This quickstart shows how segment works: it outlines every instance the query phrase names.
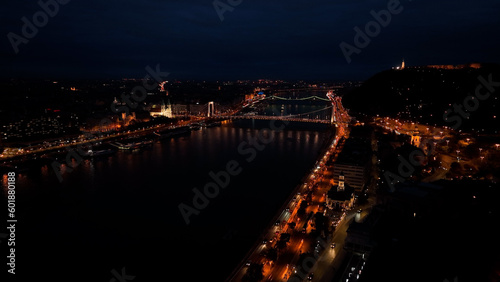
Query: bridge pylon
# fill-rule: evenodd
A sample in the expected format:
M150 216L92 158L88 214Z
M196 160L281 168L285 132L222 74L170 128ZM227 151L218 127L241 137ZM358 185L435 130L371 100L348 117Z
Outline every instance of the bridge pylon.
M334 123L337 128L338 126L340 135L343 135L349 124L351 119L349 115L347 110L343 107L342 103L342 99L340 96L336 96L333 92L334 91L328 91L326 95L331 102L332 104L332 112L331 123Z
M208 106L207 117L211 117L214 116L215 112L215 108L214 103L215 102L212 101L208 102Z

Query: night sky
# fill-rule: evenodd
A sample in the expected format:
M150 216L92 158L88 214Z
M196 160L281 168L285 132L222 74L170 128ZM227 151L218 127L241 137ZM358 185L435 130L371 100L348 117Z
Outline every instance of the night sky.
M392 15L390 23L380 31L360 53L351 55L352 61L348 64L338 44L344 41L354 46L355 27L363 28L373 18L369 11L386 9L390 1L356 0L316 0L312 1L282 0L269 1L259 0L220 0L220 3L233 3L232 11L224 12L222 21L214 7L213 0L176 0L162 1L72 0L64 5L59 5L59 10L30 40L17 46L19 53L15 53L7 35L11 32L22 37L23 16L32 22L34 13L42 10L37 1L9 1L2 3L1 26L2 39L0 52L2 59L0 78L105 78L142 77L146 74L145 67L159 64L162 71L170 72L172 78L185 79L225 80L266 78L279 79L363 80L378 72L399 64L402 58L410 65L441 64L460 64L470 62L500 62L500 1L496 0L400 0L401 13Z

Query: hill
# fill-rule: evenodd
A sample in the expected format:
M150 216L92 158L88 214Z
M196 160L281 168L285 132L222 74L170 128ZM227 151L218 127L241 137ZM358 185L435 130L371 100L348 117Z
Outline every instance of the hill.
M386 116L424 123L451 127L465 131L473 131L477 133L497 133L500 124L498 115L500 87L500 65L484 65L480 68L446 69L423 67L414 67L401 70L389 70L378 73L369 79L359 87L344 96L343 101L345 107L349 109L355 115ZM476 96L476 89L480 90Z

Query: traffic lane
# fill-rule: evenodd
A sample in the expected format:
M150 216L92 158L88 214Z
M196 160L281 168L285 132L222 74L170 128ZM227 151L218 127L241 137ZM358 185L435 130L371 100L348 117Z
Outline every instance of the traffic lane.
M292 235L291 239L287 247L283 250L279 258L272 271L268 277L272 277L273 281L282 280L287 280L291 275L293 270L297 263L301 253L303 253L312 248L312 242L308 238L307 234L303 234L302 232L297 232Z
M324 251L311 271L315 273L313 281L331 281L335 274L335 270L339 268L346 253L346 252L343 248L344 243L347 236L347 230L350 224L353 220L360 222L368 215L371 208L371 204L366 204L367 207L363 209L361 213L358 213L356 209L351 210L346 212L346 215L340 223L337 226L334 232L330 243L335 243L334 251Z
M345 240L347 236L347 229L349 225L357 214L353 212L349 212L337 226L333 234L331 241L328 242L328 246L321 254L318 258L316 263L313 267L311 271L314 275L313 281L331 281L335 272L330 268L334 267L336 270L339 267L345 254L343 247ZM335 243L335 249L330 247L331 243Z
M287 223L295 221L295 217L299 206L300 201L291 200L288 205L294 209L287 213L283 210L279 217L280 223L280 228L273 226L269 231L267 235L266 240L270 238L274 238L273 246L275 244L280 232L287 229ZM318 189L312 196L318 201L308 207L305 217L311 212L317 212L321 204L323 204L325 199L325 194L329 189L329 181L326 179L325 174L333 174L331 168L321 173L321 179L318 183ZM294 263L299 256L301 252L305 252L311 248L312 242L314 240L305 238L306 240L301 239L301 243L299 252L293 258L291 262ZM279 276L284 264L283 265L279 264L274 266L275 270L268 269L271 271L266 273L268 278L274 279ZM264 247L260 246L252 252L251 258L259 258L264 250ZM300 219L297 224L298 228L302 227L306 219ZM308 226L307 231L309 234L310 230L310 226ZM301 194L307 189L302 189ZM293 233L294 231L290 230L289 232ZM279 260L278 263L282 263ZM244 272L243 270L238 272Z
M284 210L280 215L280 226L273 225L268 231L267 235L264 240L268 243L264 243L256 248L250 257L250 261L254 262L257 261L266 261L262 257L262 253L268 248L274 247L276 243L279 238L279 234L286 230L291 233L295 233L293 230L289 230L288 223L292 219L294 214L295 214L298 207L292 211L292 214ZM275 279L279 276L284 274L284 267L286 267L286 263L281 263L282 260L278 260L272 268L270 264L266 264L264 268L264 272L266 279ZM233 280L237 281L243 277L245 272L246 272L246 268L243 266ZM302 219L297 226L301 226L305 223L306 219ZM272 243L268 241L272 239Z

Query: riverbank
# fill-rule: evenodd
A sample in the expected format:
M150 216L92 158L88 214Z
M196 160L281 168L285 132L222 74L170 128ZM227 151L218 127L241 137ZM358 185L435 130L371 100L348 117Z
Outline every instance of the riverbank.
M242 278L244 268L247 267L251 257L254 256L262 250L262 239L270 237L270 230L274 230L276 225L278 222L283 223L288 219L289 215L288 207L294 206L296 198L300 195L300 192L307 188L307 183L316 172L325 165L326 161L325 157L329 150L335 145L334 140L337 133L334 127L330 127L322 145L318 153L318 157L314 164L300 180L292 191L263 230L255 242L237 266L225 281L237 281Z

